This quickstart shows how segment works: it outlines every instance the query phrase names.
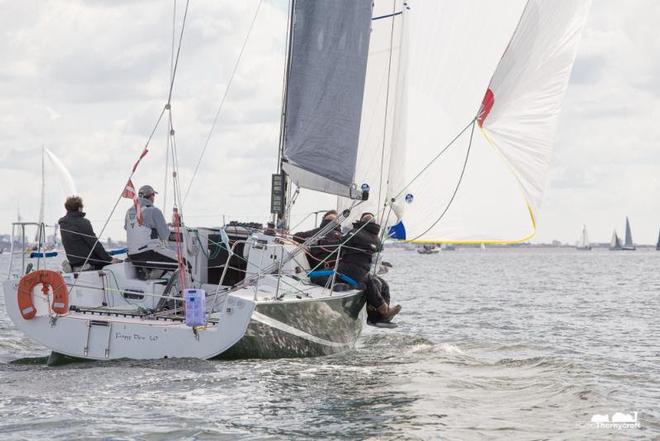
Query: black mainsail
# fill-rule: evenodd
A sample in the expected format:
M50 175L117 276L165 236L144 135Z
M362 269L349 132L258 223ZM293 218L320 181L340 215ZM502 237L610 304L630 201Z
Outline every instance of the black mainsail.
M340 0L330 1L296 0L293 4L293 18L290 57L286 89L284 135L282 150L282 168L293 183L300 187L353 198L361 198L361 192L357 191L354 184L360 124L369 45L372 8L372 0Z

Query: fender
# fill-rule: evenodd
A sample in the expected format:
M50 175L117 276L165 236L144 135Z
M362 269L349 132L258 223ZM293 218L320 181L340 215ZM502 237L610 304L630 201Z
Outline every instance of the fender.
M34 318L36 314L36 310L32 298L33 289L40 284L42 285L41 292L48 297L49 287L53 292L53 298L51 307L54 312L58 314L64 314L68 312L69 306L69 297L66 284L60 273L50 270L38 270L22 277L18 285L17 296L19 310L22 316L26 320L30 320Z

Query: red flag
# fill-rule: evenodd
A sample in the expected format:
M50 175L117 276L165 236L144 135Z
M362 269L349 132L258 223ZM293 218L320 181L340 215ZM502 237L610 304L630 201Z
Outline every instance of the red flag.
M133 199L135 198L136 194L135 188L131 180L129 179L121 196L124 198Z
M141 208L135 188L131 180L129 179L121 196L124 198L132 199L133 203L136 213L136 219L139 225L143 225L143 219L141 211Z

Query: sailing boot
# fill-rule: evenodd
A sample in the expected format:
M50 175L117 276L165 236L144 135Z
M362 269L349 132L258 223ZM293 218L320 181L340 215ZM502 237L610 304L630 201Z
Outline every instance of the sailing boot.
M378 321L385 322L390 322L394 316L395 316L399 313L401 309L401 305L397 305L390 307L387 303L383 303L380 307L377 308L377 311L380 315L380 320Z
M376 308L368 304L366 305L367 317L367 324L372 325L378 322L381 318Z

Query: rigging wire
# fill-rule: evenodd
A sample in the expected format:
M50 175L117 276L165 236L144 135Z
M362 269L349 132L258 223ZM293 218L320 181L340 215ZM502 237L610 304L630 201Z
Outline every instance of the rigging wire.
M168 108L171 103L172 94L180 56L180 53L182 45L182 41L185 29L185 25L187 20L187 16L189 8L189 4L190 0L186 0L186 4L182 21L181 29L174 63L174 67L172 68L171 75L170 84L167 102Z
M253 17L233 68L228 82L215 114L211 127L207 136L192 176L189 182L182 201L182 205L185 203L193 183L198 173L202 161L210 141L212 137L220 115L227 97L246 47L248 41L251 34L263 0L259 0Z
M171 111L171 100L178 64L185 27L189 6L189 0L187 0L182 23L174 65L171 74L171 78L169 85L168 99L166 104L161 111L153 128L146 142L142 153L138 161L131 170L131 172L126 182L131 180L140 161L148 151L148 147L166 111ZM96 244L100 242L100 238L109 224L110 220L123 196L125 187L123 187L109 214L97 238L83 264L84 265L88 262L96 246Z
M476 122L476 119L472 121L470 134L469 141L464 161L460 175L451 197L447 204L445 208L436 220L423 232L419 234L409 241L414 241L418 239L427 233L440 222L451 206L457 194L462 182L467 166L468 161L470 154Z
M170 137L171 127L169 127L166 143L166 151L165 158L166 160L165 167L163 193L163 212L166 212L167 208L167 195L169 176L169 154L171 146L170 145ZM177 0L173 0L172 25L172 34L170 64L170 82L171 84L173 72L175 52L176 34L176 12Z
M406 184L402 188L392 199L392 202L400 197L406 190L410 186L438 159L467 131L471 126L474 131L474 124L477 118L475 117L434 157Z
M96 240L91 248L89 253L83 262L83 266L88 263L95 249L96 245L100 242L100 238L103 234L109 223L119 203L123 197L125 187L122 187L122 190L114 204L99 233ZM165 112L166 108L164 106L146 142L143 151L143 153L140 158L141 159L144 155L156 131L159 126ZM135 173L135 166L131 171L131 172L126 182L130 181ZM77 280L76 278L74 282L74 287Z
M390 34L390 45L388 58L387 81L385 104L383 132L382 145L380 159L379 183L377 197L377 204L381 200L381 196L383 180L384 160L387 138L387 134L389 111L388 113L389 107L390 85L391 80L392 58L393 51L394 31L395 20L392 16ZM392 9L394 14L396 11L396 5L397 1L393 0Z

